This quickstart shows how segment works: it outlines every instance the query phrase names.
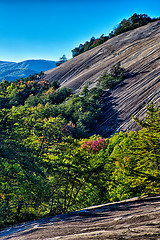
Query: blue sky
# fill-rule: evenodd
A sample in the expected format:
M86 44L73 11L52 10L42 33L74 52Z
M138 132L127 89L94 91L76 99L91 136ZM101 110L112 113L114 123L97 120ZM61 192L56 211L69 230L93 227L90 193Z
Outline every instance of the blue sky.
M51 0L6 0L0 0L0 60L9 61L15 61L17 62L29 59L41 59L58 60L64 53L68 59L72 57L71 50L80 44L88 40L93 36L97 38L103 34L108 35L119 22L124 18L128 18L135 13L141 14L145 13L152 17L160 17L160 0L137 0L131 1L123 0L119 1L103 0L79 0L75 1L69 0L70 1L61 0L57 1Z

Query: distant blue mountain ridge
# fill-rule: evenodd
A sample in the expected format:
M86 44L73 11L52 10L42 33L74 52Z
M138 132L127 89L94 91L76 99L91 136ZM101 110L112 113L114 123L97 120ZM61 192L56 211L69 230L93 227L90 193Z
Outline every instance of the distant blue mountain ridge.
M56 61L44 60L25 60L27 61L17 62L19 63L14 62L0 61L0 82L4 79L9 81L16 80L16 79L28 77L30 74L39 73L42 71L44 72L45 71L52 69L56 67Z

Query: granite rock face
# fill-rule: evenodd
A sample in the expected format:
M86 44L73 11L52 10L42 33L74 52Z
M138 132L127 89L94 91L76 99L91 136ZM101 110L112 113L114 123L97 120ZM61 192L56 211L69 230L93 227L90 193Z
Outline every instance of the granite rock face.
M152 101L156 104L160 104L160 20L142 27L122 34L109 40L103 44L76 57L56 68L46 72L46 78L50 81L56 80L60 81L61 85L80 91L86 83L91 83L91 87L95 85L99 77L106 69L109 70L116 63L120 62L122 67L129 73L127 78L106 96L103 100L103 108L104 116L101 122L98 123L97 128L93 133L99 133L103 136L108 136L119 130L128 131L137 130L137 124L132 119L132 115L143 119L145 115L145 106Z
M160 240L160 196L158 197L146 197L141 199L135 198L119 202L113 203L104 204L99 206L95 206L71 213L66 214L48 218L26 223L6 229L7 230L0 231L0 240L41 240L86 240L150 240Z

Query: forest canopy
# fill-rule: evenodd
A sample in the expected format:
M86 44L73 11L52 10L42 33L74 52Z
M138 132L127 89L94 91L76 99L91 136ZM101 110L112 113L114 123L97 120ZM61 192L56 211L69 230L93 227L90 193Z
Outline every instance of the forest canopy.
M0 226L2 227L6 225L51 215L54 215L71 211L96 204L100 204L112 201L125 199L136 196L142 196L148 194L160 194L160 108L152 103L146 109L147 116L144 122L134 117L135 121L143 128L138 132L125 133L121 132L115 134L109 138L103 138L98 135L88 136L92 131L102 116L102 107L101 100L108 89L113 87L125 78L125 71L118 63L111 68L110 72L104 72L100 78L97 87L90 89L86 85L80 94L74 94L70 89L64 88L60 88L58 81L48 82L43 75L41 79L36 75L10 82L4 80L0 84L0 204Z

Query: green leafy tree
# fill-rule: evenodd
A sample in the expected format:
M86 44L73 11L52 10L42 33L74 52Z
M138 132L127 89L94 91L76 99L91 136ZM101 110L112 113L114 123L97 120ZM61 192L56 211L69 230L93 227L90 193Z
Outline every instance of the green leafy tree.
M126 76L125 69L120 66L120 62L116 64L111 68L110 73L106 70L104 72L99 78L98 82L98 86L99 86L105 89L108 88L106 89L111 89L119 83L124 79L126 78Z
M147 108L147 113L148 115L144 121L135 118L138 123L144 128L138 132L133 132L129 133L127 137L115 148L113 153L112 153L111 157L115 158L115 162L116 166L112 176L114 180L110 186L109 192L112 200L121 199L132 197L137 195L150 194L159 194L160 188L160 176L159 172L160 168L160 131L159 127L160 119L160 108L156 107L151 103Z
M56 64L56 66L58 66L62 64L67 61L67 59L65 55L63 55Z

